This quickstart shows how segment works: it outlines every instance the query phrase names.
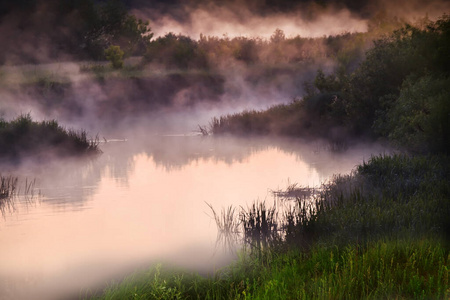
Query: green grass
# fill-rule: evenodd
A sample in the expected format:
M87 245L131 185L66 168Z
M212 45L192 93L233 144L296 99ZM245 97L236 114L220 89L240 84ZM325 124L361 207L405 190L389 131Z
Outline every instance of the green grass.
M0 118L0 158L6 160L12 160L31 155L38 158L51 158L55 155L60 156L73 156L99 153L98 141L88 139L86 131L80 131L68 130L62 127L54 120L37 122L32 120L29 114L22 115L15 119L8 122Z
M278 212L275 207L267 207L262 203L256 203L239 214L245 240L251 244L235 263L209 276L201 276L195 273L156 266L143 273L137 273L118 283L111 284L95 299L362 299L448 299L450 292L449 272L450 266L450 179L449 156L420 156L394 155L374 157L356 168L352 174L336 176L332 182L324 186L313 202L308 206L298 198L287 212ZM229 218L238 214L231 208L222 212L222 216L215 215L223 229L238 222Z
M449 296L449 250L436 241L427 239L423 240L393 240L385 242L381 241L369 244L365 246L353 245L344 248L334 247L317 247L306 253L294 252L274 257L271 261L268 272L263 272L261 285L256 288L251 298L258 299L357 299L365 298L370 299L402 298L413 299L445 298Z
M338 119L331 116L328 112L332 97L328 95L323 103L320 104L324 112L311 106L311 103L315 98L305 100L303 99L295 99L291 103L275 105L265 110L253 110L232 114L212 118L209 124L209 132L216 135L230 134L239 136L246 135L268 135L298 137L315 139L322 138L326 139L333 143L344 143L346 139L352 137L351 132Z
M444 299L450 296L449 272L450 264L450 250L437 240L429 239L421 240L401 240L379 241L362 246L354 245L343 248L318 246L307 252L293 251L272 256L269 263L256 258L243 257L233 265L219 271L215 275L206 277L190 272L165 268L160 265L155 266L143 273L137 273L126 278L120 283L111 283L101 295L92 299L362 299L384 299L389 298L412 299Z
M246 111L229 115L213 118L210 123L210 131L214 134L232 134L236 135L255 134L272 134L298 136L306 133L306 128L309 128L307 115L305 110L303 109L304 105L302 101L296 101L286 105L282 104L273 106L266 110L262 111Z

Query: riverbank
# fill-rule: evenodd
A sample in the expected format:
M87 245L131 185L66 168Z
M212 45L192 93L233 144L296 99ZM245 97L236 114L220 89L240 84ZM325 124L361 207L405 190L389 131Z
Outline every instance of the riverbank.
M155 266L143 274L136 274L126 278L122 283L110 285L102 296L94 299L309 299L324 298L328 299L365 298L376 298L441 299L449 297L448 270L450 265L448 248L443 246L441 242L431 239L410 241L381 241L362 247L354 245L344 249L320 247L314 249L307 253L293 252L275 256L269 262L256 259L246 258L208 278L202 277L196 274Z
M448 219L450 211L450 187L449 160L447 156L418 156L394 155L376 157L357 167L351 175L337 175L330 184L326 185L316 199L314 209L308 209L298 197L296 207L284 218L277 219L263 218L262 215L272 209L261 207L259 211L259 230L256 225L249 234L267 242L248 247L236 263L205 278L197 274L156 266L143 273L135 274L120 283L110 284L96 299L264 299L354 298L447 298L450 294L449 270L450 266L450 225ZM274 228L274 221L278 230L264 234L262 228ZM242 227L248 228L248 224L241 223Z
M177 271L162 273L160 267L129 277L119 284L113 284L98 295L99 299L312 299L382 298L441 299L450 297L449 269L450 265L450 171L449 149L448 60L440 49L448 49L449 16L443 15L439 20L418 26L406 26L378 40L366 54L365 59L353 70L338 65L332 74L319 70L313 82L305 84L305 96L286 105L278 105L264 111L250 111L213 118L208 127L202 127L203 131L214 134L289 136L311 138L326 138L338 149L346 149L349 141L363 139L388 140L407 154L384 155L374 157L360 165L350 174L337 175L311 198L297 197L291 201L288 210L279 210L280 206L268 206L263 203L256 203L234 215L226 212L219 218L231 224L219 223L219 229L232 228L239 223L241 236L248 247L238 262L208 277Z

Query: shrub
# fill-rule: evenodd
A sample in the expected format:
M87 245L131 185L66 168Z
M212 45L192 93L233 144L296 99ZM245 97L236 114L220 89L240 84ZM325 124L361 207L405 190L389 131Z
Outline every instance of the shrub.
M440 152L449 153L450 133L450 78L440 77L425 76L416 81L408 79L403 83L399 98L397 99L392 108L387 114L387 119L389 131L389 138L398 144L417 152Z
M113 68L118 69L123 68L124 60L123 62L124 51L120 50L120 46L116 46L112 45L105 50L105 54L106 58L110 61L113 67Z

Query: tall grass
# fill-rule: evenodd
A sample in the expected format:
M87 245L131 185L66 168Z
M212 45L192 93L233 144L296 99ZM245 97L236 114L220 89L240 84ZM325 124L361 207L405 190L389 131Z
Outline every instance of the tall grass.
M8 176L4 176L0 175L0 210L2 217L9 213L16 211L17 196L22 196L26 204L32 203L35 197L35 188L36 180L29 181L26 178L23 190L20 189L18 177Z
M343 248L335 247L315 247L308 251L291 251L285 254L271 256L270 265L264 264L257 258L241 257L239 261L211 276L201 276L191 272L167 268L157 265L142 273L137 273L126 278L120 283L112 283L104 290L102 295L93 297L95 299L386 299L390 298L413 299L444 299L450 297L450 284L449 280L450 258L450 250L437 240L429 239L420 240L382 240L361 245L352 245Z
M385 299L390 298L413 299L447 299L450 295L450 220L450 177L449 158L445 156L412 157L405 155L377 156L359 166L350 175L337 175L317 193L312 193L309 200L301 194L292 200L292 189L286 192L288 205L267 206L263 203L257 202L237 214L231 207L214 216L220 229L227 230L240 224L245 242L250 245L236 263L206 277L181 271L162 273L160 267L128 277L123 283L109 286L99 298L104 299L362 299Z
M216 247L221 247L229 250L234 251L236 246L239 244L239 240L241 233L240 227L241 223L239 219L236 216L237 211L235 207L230 206L226 209L222 209L221 213L219 215L211 205L212 204L206 203L211 210L212 214L213 214L212 218L215 220L218 232Z
M18 178L10 176L6 177L0 176L0 199L1 199L9 198L15 193L17 184Z
M25 155L33 155L41 157L56 155L63 156L67 156L99 153L98 142L98 138L92 139L88 139L86 131L80 131L68 130L59 125L56 120L37 122L32 120L30 115L26 114L8 122L0 118L0 158L11 160L12 159L17 159Z
M295 247L306 246L314 242L345 246L352 243L362 243L380 238L390 238L417 237L432 235L443 236L450 239L450 174L450 160L447 156L411 157L404 155L395 155L391 156L377 156L357 167L355 171L349 175L336 175L330 183L324 185L319 193L313 194L310 200L297 196L295 201L289 200L291 204L289 208L270 221L272 227L281 229L273 233L278 236L271 239L283 239L285 247L291 244ZM255 205L242 213L247 217L244 224L249 228L245 228L246 238L255 241L258 235L264 235L264 227L259 224L267 210L271 211L271 215L277 215L275 208ZM288 190L285 194L290 195ZM277 210L281 212L278 205Z
M12 197L13 197L16 191L17 186L18 178L10 176L5 177L1 176L0 177L0 210L2 214L3 215L4 215L6 211L11 211L15 209L14 206L14 202L12 201Z
M415 299L445 298L450 295L448 276L450 264L449 250L438 241L427 239L414 241L408 240L395 240L381 241L360 245L350 245L344 248L334 247L317 247L308 252L292 252L274 258L271 262L270 271L261 273L262 283L254 292L250 298L257 299L380 299L398 298Z

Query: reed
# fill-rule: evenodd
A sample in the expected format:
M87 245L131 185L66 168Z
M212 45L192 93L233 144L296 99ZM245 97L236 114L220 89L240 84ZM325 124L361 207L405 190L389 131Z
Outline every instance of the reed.
M0 177L0 199L2 199L9 198L13 196L16 190L18 179L18 178L10 176L5 177L1 176Z
M154 269L146 273L137 274L106 291L100 299L127 299L136 295L145 299L152 299L152 294L159 290L176 292L176 299L384 299L389 298L412 299L447 299L450 295L450 220L450 178L449 157L393 155L389 156L376 156L355 169L351 174L336 176L308 199L299 195L295 200L288 197L280 203L275 202L272 206L256 201L237 215L237 211L229 206L221 215L213 213L219 230L234 231L240 223L243 241L250 245L237 262L209 276L192 275L187 272L170 272L158 278L158 284L165 284L157 289L148 283L154 281ZM398 180L398 186L389 185L388 180ZM295 184L286 190L287 195L295 189ZM158 299L170 299L168 294Z
M17 209L18 198L20 197L20 201L26 205L33 203L36 198L36 179L29 181L26 177L23 187L23 191L21 189L18 177L10 176L0 176L0 210L3 217L6 213L10 213L16 211ZM39 197L40 195L40 191L37 195Z
M210 209L212 213L212 218L215 220L218 231L218 234L216 244L216 248L218 247L232 251L234 251L239 243L239 240L241 233L240 227L241 223L239 219L235 216L237 215L236 208L229 206L225 209L224 207L218 215L211 204L205 202Z
M18 178L10 176L4 177L5 176L0 176L0 210L3 216L4 214L5 216L6 211L14 211L15 209L15 204L13 200L13 196L15 195L17 186Z
M277 248L280 244L284 248L295 248L308 249L316 243L321 243L345 246L354 243L363 243L381 238L391 238L418 237L432 235L442 236L450 238L450 222L447 217L450 213L450 176L448 172L450 165L449 157L412 157L405 155L382 156L372 158L355 169L350 175L335 175L329 184L325 184L319 189L312 190L291 185L284 191L274 191L274 206L268 206L263 202L255 202L246 209L241 207L239 216L243 234L243 241L252 249Z
M38 122L32 120L30 115L26 114L8 122L0 118L0 159L16 160L25 155L31 155L52 158L52 155L61 156L70 156L100 153L98 136L93 139L88 139L86 131L67 130L61 126L54 120Z

